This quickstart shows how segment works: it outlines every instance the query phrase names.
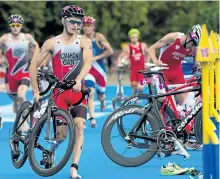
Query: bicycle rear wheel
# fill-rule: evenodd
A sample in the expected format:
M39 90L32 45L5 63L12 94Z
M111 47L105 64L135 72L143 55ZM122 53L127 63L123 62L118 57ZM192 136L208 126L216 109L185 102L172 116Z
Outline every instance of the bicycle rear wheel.
M24 120L22 116L23 113L27 112L26 110L32 105L31 102L27 101L23 102L25 103L22 103L16 115L16 118L13 126L12 135L10 138L10 145L12 162L14 167L18 169L19 168L21 168L24 164L27 158L28 143L25 142L28 142L29 129L30 125L29 126L30 120L30 115L27 116L27 120ZM22 125L20 125L23 120L24 122Z
M195 119L194 129L195 133L197 139L200 144L203 144L203 140L202 129L202 110L200 110L196 116Z
M141 104L141 106L148 105L149 99L148 94L139 94L131 97L122 104L122 106L133 105L131 104L135 103ZM175 115L171 108L169 106L165 105L162 115L164 119L166 119L167 122L173 120L171 119L175 119ZM118 129L123 139L126 135L126 124L123 123L123 118L120 118L117 122ZM149 147L148 141L146 140L145 142L145 140L141 142L143 143L138 142L134 142L133 145L138 148L145 148ZM144 126L140 129L140 133L143 133L141 134L146 135L145 126ZM162 105L162 103L158 101L157 100L157 105L159 110L161 109Z
M119 165L127 167L135 167L143 164L147 162L157 153L158 149L157 142L148 141L149 146L148 148L142 149L133 146L133 144L137 138L129 136L129 132L127 129L125 137L122 137L120 133L117 135L118 130L117 127L117 121L122 118L125 120L131 121L131 117L132 119L136 118L138 120L143 113L143 108L139 106L135 105L131 105L120 108L114 112L116 113L111 114L106 121L103 127L101 136L102 144L104 150L107 156L114 162ZM153 112L150 111L145 117L145 121L147 125L146 128L148 136L156 137L161 128L161 126ZM131 123L131 129L133 126L134 123ZM137 135L143 135L138 133L137 131ZM117 144L122 141L124 143ZM119 149L120 146L124 149Z
M68 161L72 153L75 140L75 131L73 127L72 117L66 111L59 109L51 112L51 119L48 119L48 114L47 112L42 116L38 122L33 130L31 135L31 139L29 143L28 155L31 167L38 175L48 177L46 176L51 176L55 174L61 170L65 165ZM50 129L48 126L48 120L50 124ZM50 133L48 138L47 131ZM61 159L57 162L56 158ZM43 153L43 158L42 156Z

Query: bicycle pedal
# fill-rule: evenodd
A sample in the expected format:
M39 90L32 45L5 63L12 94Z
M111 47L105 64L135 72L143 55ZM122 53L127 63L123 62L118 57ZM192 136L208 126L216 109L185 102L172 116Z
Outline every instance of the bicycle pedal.
M161 151L158 151L157 153L158 159L162 159L166 157L166 154Z
M45 159L44 159L40 161L40 165L45 165L47 160Z
M49 169L52 168L53 164L54 163L50 163L46 162L45 165L45 169Z
M165 154L163 153L159 153L161 154L157 153L158 159L160 160L164 158L165 158Z

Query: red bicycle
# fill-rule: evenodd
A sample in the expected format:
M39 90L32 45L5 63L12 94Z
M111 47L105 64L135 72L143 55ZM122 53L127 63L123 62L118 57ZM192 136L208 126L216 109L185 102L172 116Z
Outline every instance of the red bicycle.
M158 86L163 93L176 94L176 92L184 90L188 90L192 89L196 87L200 87L201 86L200 82L202 78L194 76L186 80L186 84L167 85L164 78L163 73L164 72L161 71L169 69L166 67L156 67L154 64L150 66L149 71L139 71L139 73L143 74L145 78L144 79L141 83L143 85L147 85L149 90L149 94L139 94L132 96L125 101L124 102L121 106L125 106L133 104L141 104L145 106L149 105L149 96L155 94L160 94L155 89L153 84L153 80L156 78L158 80L159 84ZM176 101L173 95L169 95L162 98L158 98L157 103L158 108L162 117L165 128L165 129L169 130L173 130L179 124L181 120L177 120L183 118L183 116L180 116L180 113L178 109ZM195 124L195 120L192 120L186 127L178 138L184 143L187 141L190 134L193 130ZM120 133L125 135L125 132L123 130L123 121L121 117L121 120L118 120L118 128L120 131ZM201 101L201 97L200 93L195 93L195 98L196 102L195 104ZM195 118L200 117L201 117L200 111L196 116ZM187 115L187 112L185 112L185 115ZM201 141L201 139L197 140ZM139 145L138 143L137 146Z

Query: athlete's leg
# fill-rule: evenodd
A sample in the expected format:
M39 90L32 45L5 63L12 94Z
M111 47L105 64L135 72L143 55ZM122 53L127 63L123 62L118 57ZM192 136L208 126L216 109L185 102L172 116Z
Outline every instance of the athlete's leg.
M7 93L9 97L9 99L10 97L13 102L13 111L15 114L16 110L16 106L15 101L17 93L16 91L16 95L14 95L12 96L9 85L8 76L9 75L8 72L8 68L6 68L5 83ZM17 90L17 87L16 88Z
M75 143L73 151L74 155L73 154L72 162L73 164L78 166L78 165L83 148L84 142L84 124L86 120L87 109L84 105L81 105L77 106L72 109L71 108L71 113L74 119L73 121L76 129L75 131L76 131ZM81 178L81 177L77 172L77 167L71 167L70 172L71 177L74 178Z
M101 106L101 111L103 111L104 110L106 106L105 101L105 93L97 91L98 97L99 102L100 100Z
M135 95L137 92L137 82L135 81L131 81L132 93L132 95Z
M169 78L170 84L185 84L184 74L183 73L182 68L175 68L177 69L173 70ZM185 105L184 102L187 97L189 93L183 93L181 94L175 96L175 97L177 100L179 105Z
M9 83L7 83L5 84L7 93L10 98L12 98L10 94Z
M75 140L75 144L73 150L74 153L72 161L73 161L73 165L71 166L78 166L78 165L83 147L84 139L84 124L86 120L87 115L86 100L84 100L80 105L73 107L70 111L71 115L72 115L76 133ZM60 108L67 110L69 104L70 105L71 105L75 103L80 99L82 94L80 93L75 92L71 90L68 90L64 92L56 95L55 100L56 105ZM55 140L59 140L64 138L62 137L66 137L66 127L61 125L57 130L61 130ZM74 178L81 178L81 177L77 172L77 167L71 167L70 172L71 177Z
M26 99L26 94L28 90L30 84L30 80L26 78L25 78L20 81L20 85L18 86L17 95L16 103L17 107L16 111L18 111L20 107L20 106Z
M9 92L9 94L7 95L9 95L13 102L13 112L16 113L17 109L16 98L17 100L17 93L10 93L10 89Z
M105 72L103 70L103 72L96 75L96 83L97 89L98 99L100 102L100 110L102 111L104 110L106 106L105 103L105 93L107 81L107 77Z
M94 102L95 90L95 86L96 78L91 74L87 74L85 78L85 84L86 88L90 88L91 89L91 93L90 91L88 99L88 105L87 103L90 119L89 117L90 121L91 127L94 128L96 127L96 123L94 111Z
M87 104L90 117L90 123L92 128L96 128L96 123L94 111L94 101L95 89L92 87L90 87L91 91L90 91L88 99L88 103Z
M132 90L132 95L135 95L137 92L137 88L136 75L136 71L135 70L131 70L130 73L130 78Z
M143 93L144 87L144 85L142 85L141 86L140 81L144 79L144 75L143 74L139 74L138 72L137 77L137 85L138 93Z
M6 90L9 97L13 100L11 95L9 86L8 77L8 68L6 68L5 82Z
M17 97L18 83L17 81L12 78L12 77L8 75L8 79L7 77L8 80L9 94L11 98L13 101L13 112L15 112L16 114L17 110L16 101Z

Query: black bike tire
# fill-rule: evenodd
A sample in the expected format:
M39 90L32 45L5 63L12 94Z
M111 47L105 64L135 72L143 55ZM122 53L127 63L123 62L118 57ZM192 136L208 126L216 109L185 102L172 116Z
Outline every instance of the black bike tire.
M113 148L110 140L111 136L111 131L114 125L120 117L115 118L117 119L112 120L112 118L114 114L111 114L106 121L102 129L101 137L102 145L104 151L109 158L115 163L122 166L127 167L136 167L141 165L147 162L152 159L157 152L159 148L156 142L152 142L148 150L141 155L137 157L127 158L118 154ZM160 123L157 121L159 120L152 111L149 111L146 118L151 125L153 131L160 131L161 127ZM142 115L143 108L137 105L129 105L124 107L122 107L115 111L119 112L125 110L127 110L137 108L133 113L134 114Z
M143 100L145 100L149 99L148 94L139 94L135 95L126 100L121 106L126 106L130 104L125 105L127 104L126 103L130 100L134 99L135 98ZM117 125L119 132L122 137L123 138L124 138L126 134L123 127L123 118L121 118L117 121ZM172 109L167 105L165 105L164 110L164 112L168 115L170 119L172 119L176 118L174 113ZM136 143L138 144L134 144L132 145L138 148L145 148L149 145L144 145L144 143ZM162 105L162 102L158 101L157 100L158 109L160 109Z
M26 101L22 103L16 115L16 116L13 127L13 128L12 134L13 136L16 131L21 115L25 109L26 109L32 105L33 104L29 101ZM29 154L25 153L22 158L18 161L14 161L13 157L12 159L12 153L11 155L13 166L18 169L22 167L26 161L26 160L28 156L28 155Z
M58 109L52 112L52 116L61 116L66 120L68 124L67 125L69 129L69 136L70 134L68 146L66 151L61 161L54 167L47 169L46 169L39 167L38 163L36 162L34 154L34 150L36 138L38 136L41 129L41 126L46 122L48 114L46 113L42 116L34 128L31 134L31 138L29 144L28 155L30 164L35 173L39 174L38 175L46 177L51 176L57 173L65 166L69 159L72 153L74 144L75 142L75 131L73 125L72 118L69 114L69 113L61 109Z
M194 127L195 135L197 139L200 144L203 144L203 140L202 129L202 109L201 109L196 116L195 119Z
M148 95L149 97L149 94L136 94L138 95L134 95L125 100L121 105L121 107L129 105L130 104L128 102L133 99L135 98L140 99L149 99ZM128 104L126 104L127 102Z

